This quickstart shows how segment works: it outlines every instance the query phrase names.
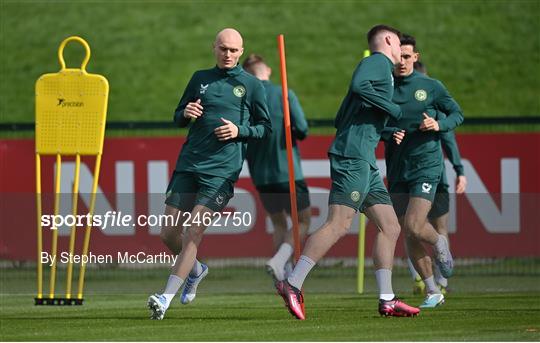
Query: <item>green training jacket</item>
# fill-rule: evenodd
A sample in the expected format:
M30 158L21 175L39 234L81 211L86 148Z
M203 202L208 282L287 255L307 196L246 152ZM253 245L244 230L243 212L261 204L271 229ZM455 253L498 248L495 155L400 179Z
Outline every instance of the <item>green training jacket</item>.
M447 132L441 132L440 137L442 148L452 165L457 176L461 176L464 175L464 168L462 162L454 131L449 131ZM440 183L445 184L443 185L448 186L447 178L444 165ZM439 112L437 114L438 118L445 115Z
M385 153L387 168L387 175L389 182L403 182L433 180L438 179L442 173L443 161L440 139L441 133L452 130L463 122L462 110L441 82L416 71L409 76L397 78L395 83L393 101L401 107L403 115L399 120L391 119L388 123L388 128L384 131L391 133L401 129L406 131L404 139L399 146L391 139L387 139ZM423 113L427 113L431 117L436 118L439 124L440 132L430 131L425 132L418 130L424 118ZM441 111L445 116L436 116Z
M261 139L271 132L271 126L264 88L260 80L243 70L238 64L235 68L227 69L214 68L195 72L188 84L175 111L174 122L180 127L186 127L191 121L183 115L186 105L200 98L203 109L203 115L194 121L190 129L177 161L176 170L200 173L222 177L235 181L237 180L245 157L248 138ZM223 125L222 118L232 121L239 129L237 138L223 142L219 141L213 130Z
M383 54L377 52L362 60L355 69L348 91L340 107L335 120L335 126L337 130L335 138L328 152L342 157L362 159L370 163L372 167L376 169L375 149L380 139L380 135L388 120L389 116L398 120L401 116L401 108L391 101L394 89L393 84L394 80L392 75L393 65L390 59Z
M253 182L257 186L288 182L288 165L285 138L283 106L282 105L282 88L268 81L262 81L266 94L271 123L272 123L272 133L267 136L263 139L250 139L248 142L247 159L250 172ZM297 97L293 91L289 89L288 95L293 143L293 160L294 164L295 180L302 180L304 179L301 167L301 161L299 152L296 142L297 139L302 140L308 135L308 125L303 110Z

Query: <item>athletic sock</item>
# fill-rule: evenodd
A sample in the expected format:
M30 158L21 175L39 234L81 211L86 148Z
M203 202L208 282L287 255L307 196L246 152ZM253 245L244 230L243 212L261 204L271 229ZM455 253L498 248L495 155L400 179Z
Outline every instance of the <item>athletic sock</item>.
M421 278L417 271L416 270L410 258L408 258L407 261L408 267L412 277L414 281L421 280Z
M430 277L425 279L424 280L424 284L425 282L427 294L439 294L441 293L439 288L437 287L433 276Z
M196 259L193 267L189 274L189 276L193 277L197 277L203 272L203 268L201 263Z
M174 297L184 282L185 281L176 275L170 275L167 284L163 293L167 301L166 307L167 306L168 307Z
M376 279L380 295L379 294L379 299L387 301L394 299L395 295L392 288L392 271L388 269L379 269L375 271Z
M290 285L300 290L302 287L304 281L307 276L312 268L317 264L312 260L312 259L305 255L301 255L294 269L291 274L287 279Z
M285 265L284 270L285 274L285 278L286 278L291 275L292 272L294 268L293 264L289 259Z
M443 287L447 287L448 285L448 281L447 279L443 277L437 264L435 264L434 269L434 277L437 284L443 286Z
M275 255L271 258L270 262L276 267L280 270L284 270L285 265L292 255L293 253L293 248L290 244L286 243L282 243L279 248Z

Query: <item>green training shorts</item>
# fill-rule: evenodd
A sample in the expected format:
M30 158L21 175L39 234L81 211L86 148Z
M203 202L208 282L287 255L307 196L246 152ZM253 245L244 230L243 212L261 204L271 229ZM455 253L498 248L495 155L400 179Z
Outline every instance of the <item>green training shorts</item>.
M414 197L419 197L427 200L433 203L434 201L439 180L427 180L423 181L403 182L389 182L389 189L396 214L400 217L404 216L408 206L409 198Z
M291 213L290 193L289 182L281 183L255 186L259 193L262 204L265 209L269 214L273 214L284 211ZM310 206L309 190L307 185L304 180L296 180L295 182L297 205L297 210L302 211Z
M448 188L449 188L448 184L441 181L438 185L432 207L428 215L429 218L437 218L448 213L449 211L449 195Z
M234 194L234 185L231 180L221 177L204 174L189 172L182 172L174 171L168 186L167 190L165 203L184 212L191 212L195 205L202 205L216 212L221 212L225 207Z
M380 176L379 171L371 166L367 161L360 159L355 159L338 156L333 154L329 154L331 169L331 175L332 185L329 198L329 204L340 205L344 205L363 212L365 209L377 204L381 204L392 205L390 197Z

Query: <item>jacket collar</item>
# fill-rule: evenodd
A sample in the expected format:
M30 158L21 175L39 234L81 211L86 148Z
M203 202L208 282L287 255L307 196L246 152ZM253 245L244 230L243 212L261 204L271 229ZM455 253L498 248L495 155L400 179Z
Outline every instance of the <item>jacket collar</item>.
M235 67L228 69L222 69L220 68L216 65L214 68L215 71L219 74L225 76L236 76L240 74L243 70L243 69L238 63Z

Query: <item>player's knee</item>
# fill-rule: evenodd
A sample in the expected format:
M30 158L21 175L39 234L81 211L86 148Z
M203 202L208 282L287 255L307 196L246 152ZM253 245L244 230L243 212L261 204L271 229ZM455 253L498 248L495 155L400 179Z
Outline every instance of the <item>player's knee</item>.
M333 235L334 236L336 241L346 235L350 227L350 223L347 222L349 221L341 220L331 220L333 221L327 223L328 227L331 228Z
M304 227L308 229L311 223L311 217L308 215L301 215L299 219L299 225Z
M274 227L280 228L284 230L286 230L288 225L287 220L287 214L283 211L277 211L279 212L270 213L269 216Z
M175 242L181 236L179 231L174 228L170 227L165 227L161 229L160 233L160 237L161 241L167 245L168 245Z
M417 238L420 237L422 228L423 228L424 223L412 217L406 217L404 222L406 233L409 237Z
M274 224L273 227L275 236L276 235L280 235L282 236L286 234L288 230L288 229L286 225L280 225Z
M438 220L432 220L430 221L434 228L437 232L438 233L443 235L448 236L448 228L446 224L446 222Z
M204 227L193 226L186 230L185 237L186 240L196 243L198 245L202 239L204 232Z
M401 227L397 221L394 223L390 223L386 225L385 226L383 230L384 234L393 240L398 240L401 231Z

